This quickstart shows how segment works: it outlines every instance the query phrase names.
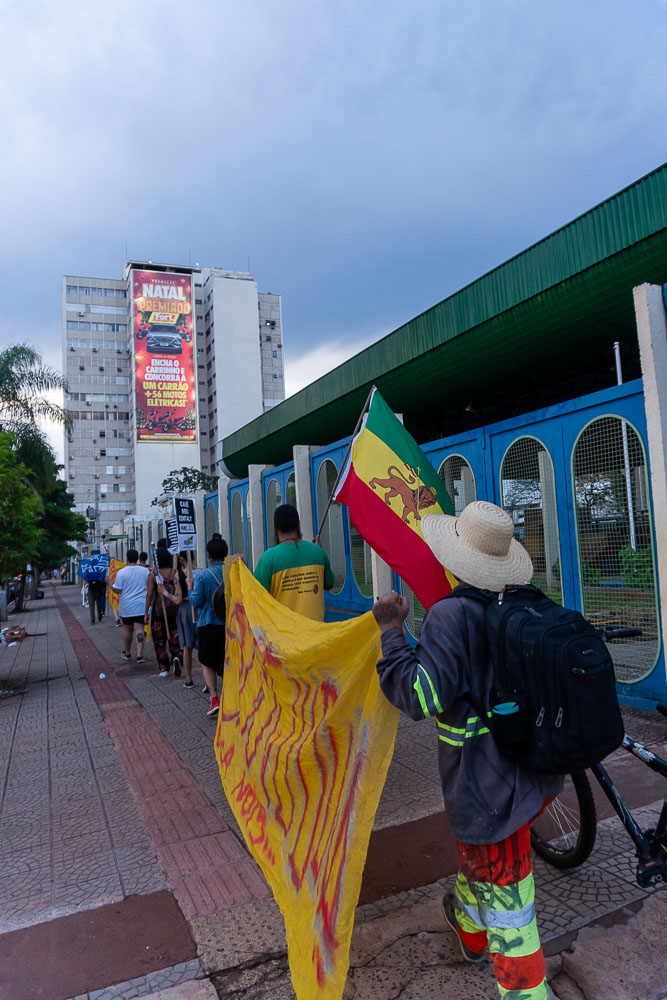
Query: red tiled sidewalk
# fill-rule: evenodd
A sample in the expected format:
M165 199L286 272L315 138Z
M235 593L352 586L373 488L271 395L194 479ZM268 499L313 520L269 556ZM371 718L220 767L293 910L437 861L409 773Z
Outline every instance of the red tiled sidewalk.
M270 892L258 868L148 714L134 697L125 682L116 675L56 591L58 608L85 678L100 709L121 761L141 815L167 877L186 918L204 915L269 896Z

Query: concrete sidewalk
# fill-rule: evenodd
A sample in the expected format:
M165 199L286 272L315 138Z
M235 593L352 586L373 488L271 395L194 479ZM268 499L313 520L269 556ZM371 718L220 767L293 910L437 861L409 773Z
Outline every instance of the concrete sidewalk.
M217 990L220 997L278 999L293 997L287 971L282 921L259 871L244 847L223 794L212 748L216 720L208 719L198 668L195 689L185 690L180 679L158 679L150 645L147 665L126 664L120 657L121 633L107 620L92 627L75 588L55 585L21 619L30 634L17 646L0 647L0 673L24 681L25 693L0 702L1 775L4 783L0 814L0 944L5 961L0 972L0 1000L118 1000L177 990L168 1000L195 1000L194 990ZM498 996L490 969L471 969L462 962L451 933L443 928L439 899L453 879L454 859L443 826L434 734L428 723L402 723L370 848L362 898L373 900L358 907L346 996L351 1000L442 997L459 1000ZM648 893L636 886L629 840L615 818L602 820L595 854L580 870L562 874L536 860L538 916L559 1000L660 1000L667 995L667 977L661 967L667 906L665 892ZM661 783L646 784L643 767L619 752L612 761L616 773L632 778L635 813L647 822L656 812ZM627 729L663 754L667 725L650 713L630 712ZM406 842L421 855L405 856Z

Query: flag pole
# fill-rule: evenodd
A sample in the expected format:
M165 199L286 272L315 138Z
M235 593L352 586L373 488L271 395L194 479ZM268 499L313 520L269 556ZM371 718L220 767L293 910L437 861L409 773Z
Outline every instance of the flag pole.
M355 428L351 437L350 443L340 468L334 485L332 489L323 515L319 525L315 540L316 544L320 544L320 535L327 517L337 488L343 471L346 467L348 458L350 454L354 441L360 429L364 416L368 410L370 405L371 399L376 387L373 385L365 402Z

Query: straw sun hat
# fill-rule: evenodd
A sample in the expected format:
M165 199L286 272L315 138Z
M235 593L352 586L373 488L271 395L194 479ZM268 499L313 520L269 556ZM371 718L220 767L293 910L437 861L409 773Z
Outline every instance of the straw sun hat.
M479 588L500 592L505 585L529 583L534 572L531 558L523 547L513 536L514 525L509 515L496 505L485 501L475 501L466 506L458 518L447 515L430 514L423 517L421 526L424 538L438 560L460 580Z

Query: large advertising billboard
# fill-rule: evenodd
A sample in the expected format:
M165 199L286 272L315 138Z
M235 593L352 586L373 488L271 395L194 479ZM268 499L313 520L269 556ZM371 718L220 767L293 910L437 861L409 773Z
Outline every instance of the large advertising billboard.
M168 272L142 271L134 270L133 275L133 297L137 441L187 442L196 441L196 402L194 344L194 324L191 275Z

